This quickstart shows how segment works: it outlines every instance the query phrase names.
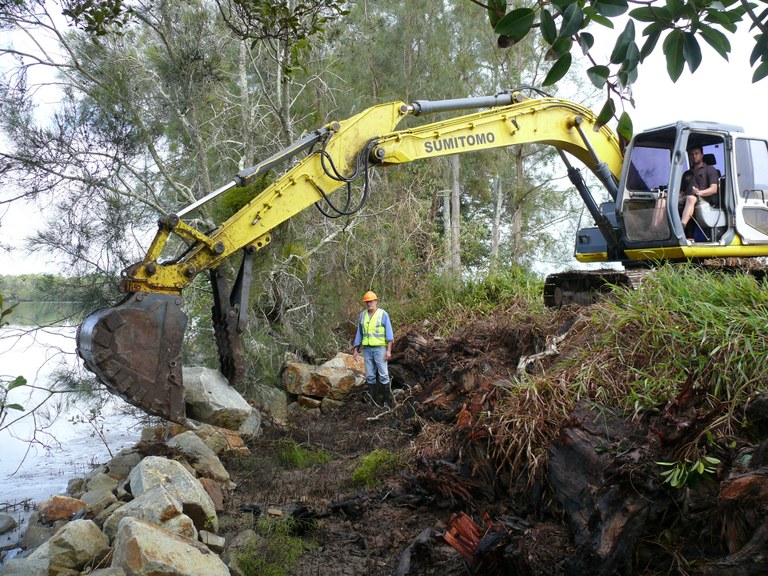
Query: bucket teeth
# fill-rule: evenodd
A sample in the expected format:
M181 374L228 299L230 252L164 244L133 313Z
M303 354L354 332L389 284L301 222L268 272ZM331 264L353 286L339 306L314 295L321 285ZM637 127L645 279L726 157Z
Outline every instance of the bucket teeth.
M77 350L85 365L110 390L146 412L180 423L186 422L181 362L181 351L187 319L182 309L182 298L173 295L133 293L115 306L94 312L83 321L77 332Z

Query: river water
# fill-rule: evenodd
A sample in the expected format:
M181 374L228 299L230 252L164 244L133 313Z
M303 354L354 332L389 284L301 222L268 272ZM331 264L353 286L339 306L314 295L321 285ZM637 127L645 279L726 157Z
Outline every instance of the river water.
M15 388L8 393L7 403L19 403L26 408L24 412L10 410L0 428L0 511L13 515L19 523L19 528L0 536L0 550L13 548L18 540L34 504L64 492L70 479L85 475L97 465L105 462L120 449L135 444L140 436L140 428L134 416L130 415L127 403L110 395L104 404L92 413L89 402L82 400L71 403L72 397L66 394L50 395L44 390L50 388L53 375L60 371L77 375L79 362L75 352L75 326L68 326L37 329L19 326L0 327L0 377L6 381L22 375L27 381L27 386ZM37 407L33 414L31 407Z

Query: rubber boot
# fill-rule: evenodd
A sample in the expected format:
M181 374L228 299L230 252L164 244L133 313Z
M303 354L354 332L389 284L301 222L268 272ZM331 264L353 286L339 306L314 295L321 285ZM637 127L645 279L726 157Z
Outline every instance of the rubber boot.
M392 403L391 386L389 385L380 386L382 394L382 406L388 407L392 407Z
M377 390L377 386L374 384L367 384L367 394L366 403L377 404L376 398Z

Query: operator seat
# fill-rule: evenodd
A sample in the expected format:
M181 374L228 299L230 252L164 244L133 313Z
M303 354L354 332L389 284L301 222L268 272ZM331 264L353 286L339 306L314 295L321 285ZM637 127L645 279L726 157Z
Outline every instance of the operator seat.
M718 169L718 189L711 202L705 199L701 199L697 202L694 213L694 219L702 231L710 242L716 242L725 230L727 225L727 217L724 207L723 191L725 186L725 179ZM716 161L714 154L704 154L703 159L706 164L715 167Z

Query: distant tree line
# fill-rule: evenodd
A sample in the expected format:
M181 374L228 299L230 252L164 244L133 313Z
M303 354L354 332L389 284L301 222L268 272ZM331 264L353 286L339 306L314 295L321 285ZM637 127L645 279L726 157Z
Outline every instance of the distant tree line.
M8 305L19 302L37 302L60 301L66 300L66 295L73 285L73 278L49 274L26 274L22 275L0 275L0 292Z

